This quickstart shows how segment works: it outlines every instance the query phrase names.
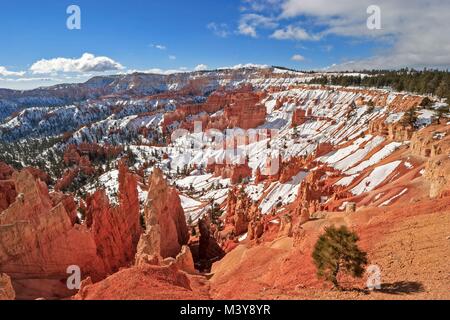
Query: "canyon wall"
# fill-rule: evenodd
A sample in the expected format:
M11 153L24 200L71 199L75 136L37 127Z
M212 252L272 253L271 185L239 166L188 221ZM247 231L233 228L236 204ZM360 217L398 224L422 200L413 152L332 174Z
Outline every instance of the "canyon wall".
M148 197L144 209L144 216L146 228L146 232L142 235L138 245L137 260L141 259L143 255L152 256L159 256L163 258L173 257L174 258L180 253L182 246L187 244L189 239L189 235L183 208L181 207L181 203L178 192L175 188L169 186L163 175L162 171L158 168L155 168L150 178Z
M139 210L136 187L136 183L129 171L122 166L121 172L120 205L112 208L103 190L87 198L86 222L80 224L76 223L76 208L71 200L60 194L50 194L45 183L35 177L28 171L15 172L12 177L17 195L16 200L5 210L0 215L0 272L5 272L10 276L19 298L47 298L64 297L73 293L66 288L67 268L74 265L80 267L83 278L89 276L96 282L131 262L134 255L137 239L141 232L139 221Z

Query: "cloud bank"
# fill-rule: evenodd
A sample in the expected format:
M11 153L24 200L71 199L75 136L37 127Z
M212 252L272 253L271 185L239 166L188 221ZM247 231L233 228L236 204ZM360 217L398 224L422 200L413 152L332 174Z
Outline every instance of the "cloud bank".
M450 64L450 31L450 20L448 16L450 9L450 1L446 0L295 0L260 0L253 2L243 0L244 12L240 21L252 11L259 16L259 20L269 19L273 24L281 25L272 32L271 38L279 40L289 40L304 41L313 40L326 42L327 37L339 36L344 41L370 41L378 46L378 52L371 52L367 53L368 58L340 63L330 68L334 70L390 69L405 67L414 67L418 68L427 67L448 68ZM367 26L367 20L370 15L366 10L373 5L379 6L381 13L381 30L370 30ZM244 23L242 33L251 36L256 36L259 24Z
M66 73L75 73L98 72L114 71L123 70L124 68L121 64L108 57L102 56L95 57L95 55L88 53L84 53L80 58L76 59L65 58L43 59L34 63L30 68L30 71L34 74L48 74L61 72Z
M16 77L20 77L24 76L26 72L22 71L20 72L8 71L6 67L0 66L0 76L4 76L9 77L9 76Z

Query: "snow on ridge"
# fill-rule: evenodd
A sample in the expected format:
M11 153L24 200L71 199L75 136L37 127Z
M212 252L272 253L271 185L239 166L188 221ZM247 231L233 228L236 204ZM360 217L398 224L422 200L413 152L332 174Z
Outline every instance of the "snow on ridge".
M356 164L362 160L374 149L386 140L380 136L376 136L365 145L364 148L355 151L345 158L333 164L333 167L341 171L344 171L352 167Z
M385 123L390 124L396 123L400 121L401 119L405 114L404 112L400 112L398 113L393 113L389 114L385 121Z
M398 160L400 161L395 161L381 166L376 168L354 188L350 191L355 195L360 195L366 192L369 192L373 190L378 187L381 183L385 181L388 176L391 175L394 170L398 168L402 161Z
M286 205L293 202L296 198L298 193L298 189L301 183L305 178L308 174L308 172L301 171L288 182L283 184L277 182L273 184L273 188L261 202L260 207L262 214L267 214L280 203L283 205Z
M378 163L382 160L386 158L399 148L403 144L399 142L392 142L385 146L379 151L373 155L370 159L364 161L355 167L346 171L345 174L351 175L356 174L361 172L367 168Z
M406 189L403 189L400 193L385 201L381 204L379 205L380 207L387 206L395 200L402 196L403 195L408 191L408 188L404 188Z
M107 172L102 175L94 182L84 187L85 192L91 194L95 193L96 190L100 189L104 189L109 199L111 204L118 205L119 177L119 170L112 170Z
M360 138L355 141L354 142L354 143L344 148L339 149L330 153L330 154L324 156L318 159L320 161L329 164L334 164L344 159L352 154L357 150L358 150L360 145L365 142L373 138L372 137L371 135L367 135L363 138Z
M335 183L335 185L347 187L348 186L358 177L358 174L356 174L354 175L348 176L341 179Z

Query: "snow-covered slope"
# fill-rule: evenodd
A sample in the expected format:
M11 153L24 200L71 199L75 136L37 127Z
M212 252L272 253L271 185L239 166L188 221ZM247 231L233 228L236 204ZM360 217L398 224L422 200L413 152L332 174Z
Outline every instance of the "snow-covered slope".
M409 109L411 98L420 101L421 97L382 90L315 86L304 83L322 74L309 74L273 68L242 68L167 75L136 74L94 78L83 84L63 85L24 92L0 91L0 140L5 144L25 146L17 155L6 147L9 158L24 165L39 164L57 180L72 163L68 161L63 168L47 159L51 155L57 155L60 160L69 145L121 146L124 151L118 156L131 158L133 169L145 177L153 165L159 165L182 194L182 203L188 216L195 220L207 211L207 205L212 201L225 208L228 192L232 183L229 175L233 168L246 161L253 175L246 178L243 188L264 214L284 209L304 195L299 191L309 183L308 176L315 172L324 172L316 182L328 190L339 190L341 197L360 197L375 190L389 178L397 179L413 168L396 155L409 144L407 139L398 139L388 129L401 124L407 114L401 102L407 100ZM257 132L258 139L242 143L231 150L225 149L204 132L188 133L179 137L171 137L172 130L186 127L195 120L210 124L209 119L223 119L228 108L246 97L238 94L225 103L220 94L212 113L206 106L213 92L239 92L240 88L249 84L258 95L259 103L266 108L266 119L253 132ZM89 193L98 187L106 188L113 199L117 189L117 174L114 160L107 165L97 162L99 157L95 155L92 166L98 177L87 181L82 189ZM415 130L431 124L437 116L436 111L422 108L417 102L414 106L416 115ZM285 181L275 176L263 181L256 181L257 172L264 172L268 165L279 159L281 174L288 175ZM194 105L193 112L166 126L165 119L169 113L175 113L184 105ZM53 144L45 142L34 159L27 159L27 150L33 147L27 141L42 141L50 137L57 139ZM317 200L321 206L330 205L331 194L325 194ZM241 131L229 127L221 134L236 135ZM208 166L215 163L225 166L208 171ZM94 157L84 148L79 157ZM293 169L285 170L291 162L298 166Z

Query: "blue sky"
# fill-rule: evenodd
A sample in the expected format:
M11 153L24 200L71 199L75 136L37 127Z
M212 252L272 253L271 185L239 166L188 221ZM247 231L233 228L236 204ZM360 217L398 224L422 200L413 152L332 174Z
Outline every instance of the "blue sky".
M399 6L392 5L392 1L344 0L337 7L332 0L166 0L130 0L126 1L86 0L15 0L2 3L0 13L0 37L2 44L0 52L0 87L24 89L61 82L83 81L94 75L123 72L141 71L168 72L232 66L246 63L284 66L303 70L331 68L355 69L386 64L392 68L404 66L447 66L446 58L434 61L431 56L433 51L415 53L414 57L409 57L412 49L407 49L406 39L424 46L428 43L414 37L413 20L420 25L422 8L416 0L394 0ZM365 25L368 15L366 9L373 2L378 2L384 14L383 29L370 32ZM67 7L73 4L81 8L81 30L70 30L66 28ZM408 6L408 13L413 21L405 24L405 17L401 17L402 3ZM436 5L436 15L448 4L439 0L427 0Z

